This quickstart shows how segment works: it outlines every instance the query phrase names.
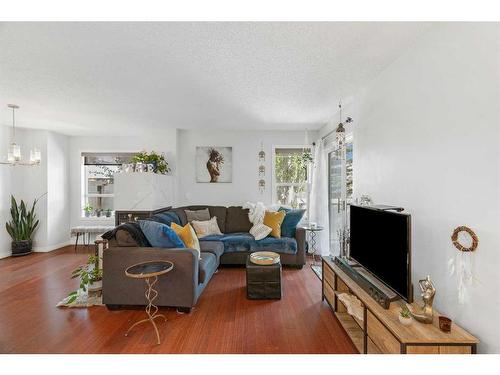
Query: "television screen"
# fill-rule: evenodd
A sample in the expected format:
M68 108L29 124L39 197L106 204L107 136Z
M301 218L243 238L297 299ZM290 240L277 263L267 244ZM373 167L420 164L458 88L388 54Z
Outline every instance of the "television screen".
M411 300L411 216L407 214L367 207L356 206L352 205L350 209L350 257L357 262L407 301Z

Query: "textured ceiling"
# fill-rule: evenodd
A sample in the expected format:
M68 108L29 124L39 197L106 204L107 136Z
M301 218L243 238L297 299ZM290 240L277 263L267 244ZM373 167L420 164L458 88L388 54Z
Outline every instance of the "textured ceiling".
M69 135L106 134L118 131L125 134L157 128L278 129L317 129L333 117L339 98L348 99L409 47L419 35L431 27L428 23L130 23L0 23L0 124L11 124L6 103L15 103L21 106L18 116L19 126L50 129Z

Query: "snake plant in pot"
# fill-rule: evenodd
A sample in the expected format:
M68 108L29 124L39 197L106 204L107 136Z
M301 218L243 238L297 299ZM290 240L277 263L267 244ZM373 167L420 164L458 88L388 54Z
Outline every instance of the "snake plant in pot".
M38 225L40 221L36 219L35 206L36 208L37 199L35 199L30 210L28 210L24 201L22 199L20 204L18 205L14 197L11 195L11 216L12 218L10 222L6 223L6 229L12 239L12 256L18 256L30 254L32 249L32 237Z

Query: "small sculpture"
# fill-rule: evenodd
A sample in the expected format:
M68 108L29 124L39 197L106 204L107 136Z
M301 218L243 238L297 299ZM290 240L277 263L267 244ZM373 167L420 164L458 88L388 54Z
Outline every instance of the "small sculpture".
M421 296L424 302L422 306L415 311L409 306L411 314L415 320L424 323L429 324L433 322L433 302L436 292L436 290L431 280L429 275L425 278L427 279L419 280L419 285L422 292Z

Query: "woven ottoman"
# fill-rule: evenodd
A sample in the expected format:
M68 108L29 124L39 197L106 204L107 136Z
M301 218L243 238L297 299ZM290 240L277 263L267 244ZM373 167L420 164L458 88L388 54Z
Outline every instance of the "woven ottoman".
M250 299L281 299L282 294L281 287L281 262L271 265L256 265L250 261L249 257L247 257L246 266L246 276L247 298Z

